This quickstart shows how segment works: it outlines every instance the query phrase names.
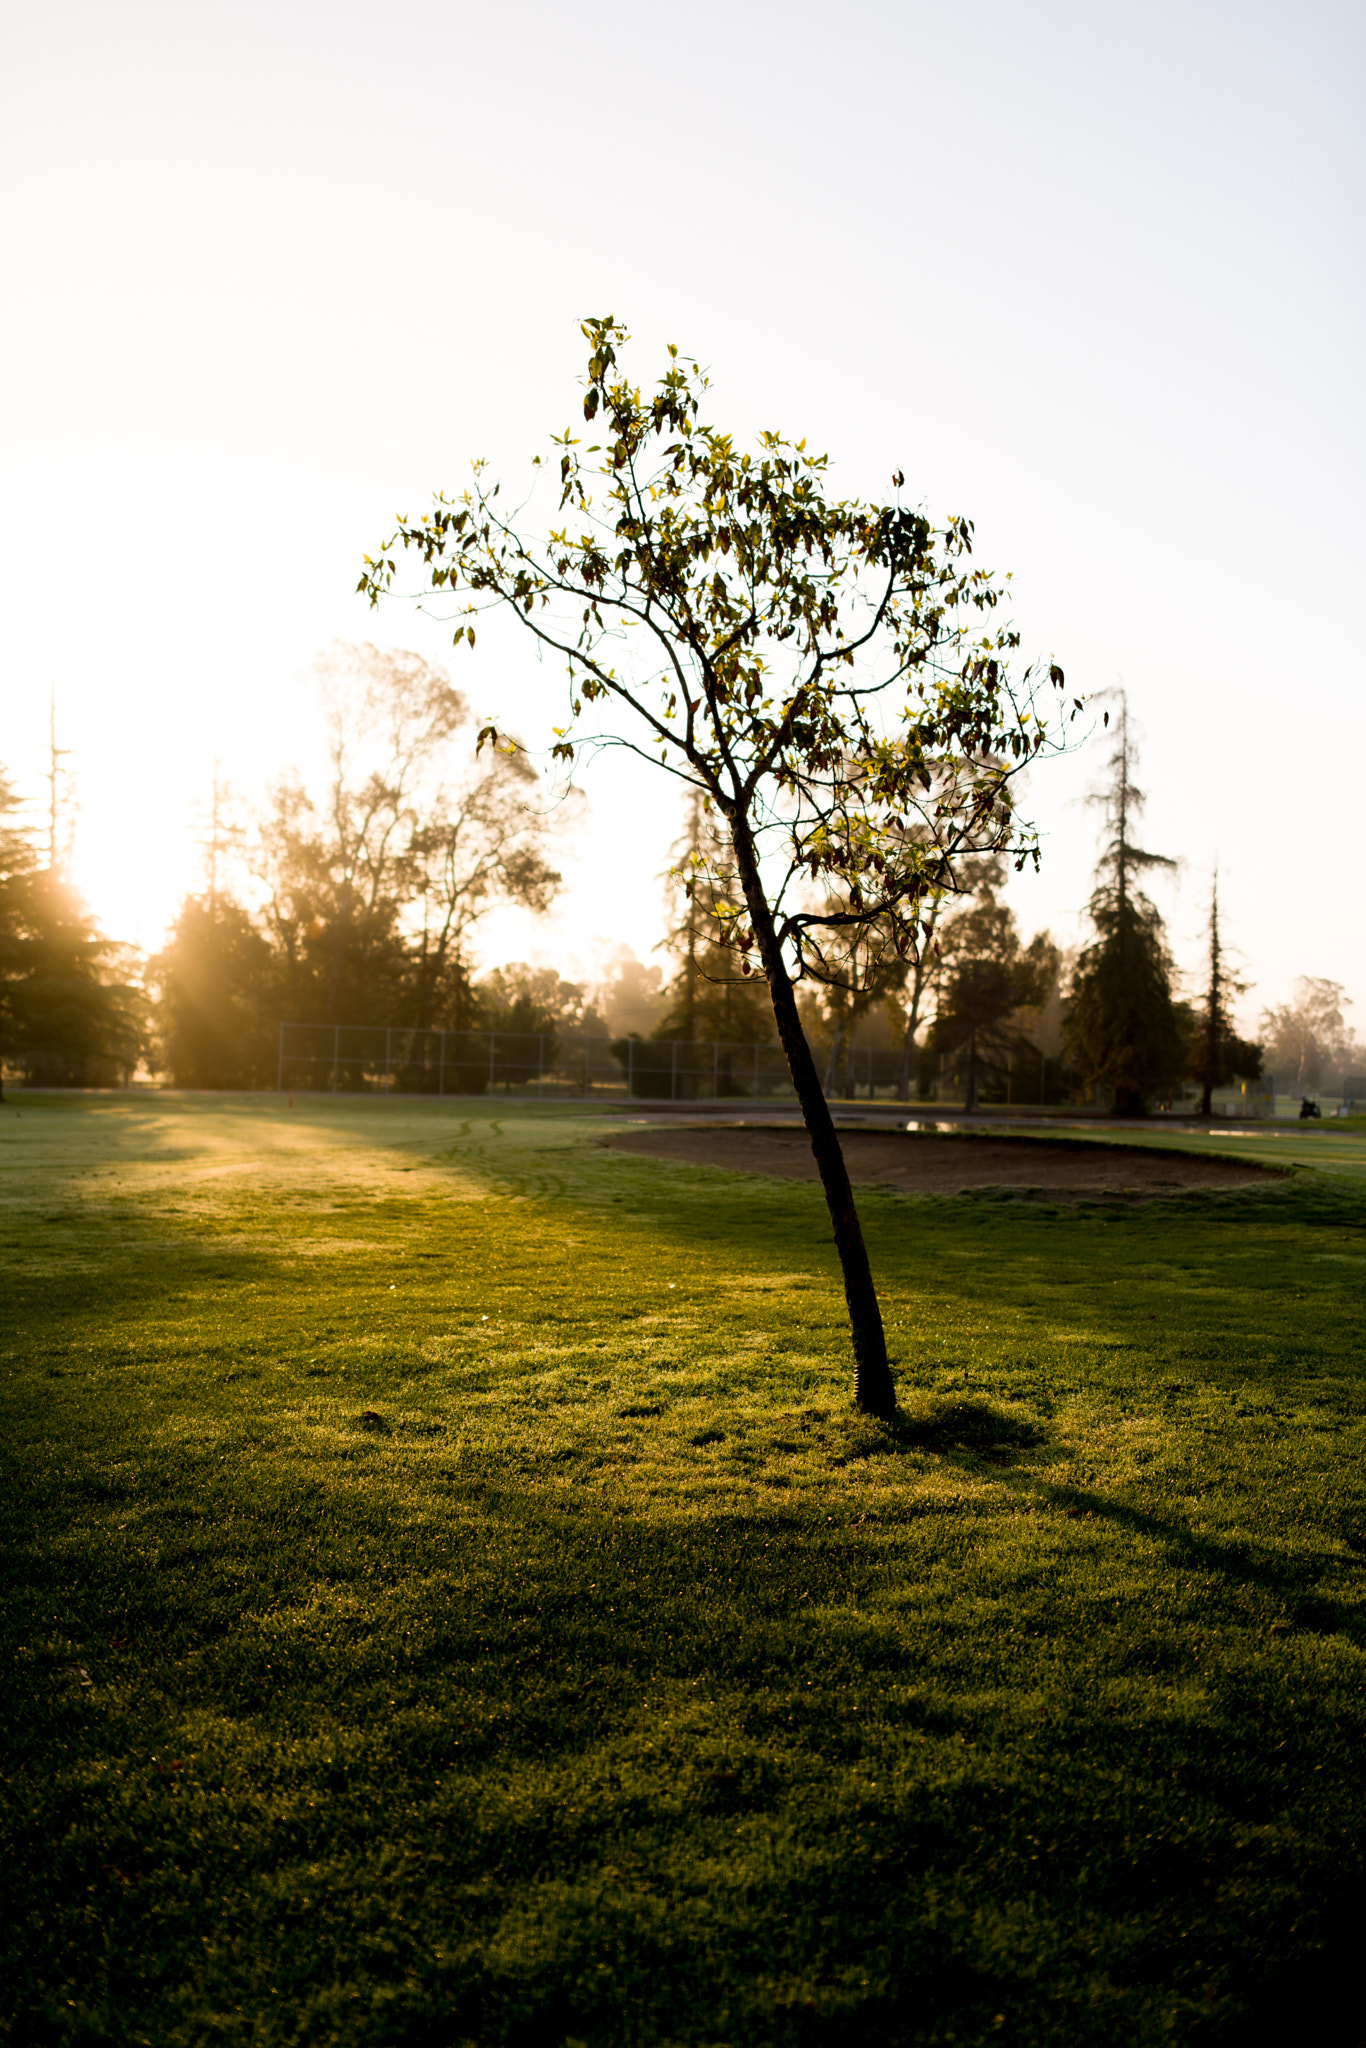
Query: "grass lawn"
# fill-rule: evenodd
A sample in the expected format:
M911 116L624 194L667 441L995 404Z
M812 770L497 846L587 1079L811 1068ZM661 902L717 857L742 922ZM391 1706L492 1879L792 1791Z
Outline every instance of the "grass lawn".
M0 1882L0 2040L43 2043L647 2044L1358 2042L1366 1821L1366 1181L1322 1169L1253 1194L1060 1209L987 1198L861 1197L905 1412L896 1427L857 1419L840 1289L818 1187L681 1169L595 1147L583 1113L396 1101L19 1097L1 1109L2 1636L6 1731ZM1361 1134L1288 1138L1279 1154L1350 1169Z

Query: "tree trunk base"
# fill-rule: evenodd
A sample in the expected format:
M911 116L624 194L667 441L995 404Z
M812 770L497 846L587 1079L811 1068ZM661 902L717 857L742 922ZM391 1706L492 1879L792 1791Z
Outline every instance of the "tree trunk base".
M893 1420L897 1410L895 1387L888 1363L866 1367L860 1362L856 1362L855 1405L863 1413L881 1420Z

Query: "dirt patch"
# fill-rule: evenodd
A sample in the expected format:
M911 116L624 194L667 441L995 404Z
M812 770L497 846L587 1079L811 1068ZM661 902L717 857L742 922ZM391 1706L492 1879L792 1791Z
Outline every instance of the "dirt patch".
M1159 1199L1192 1190L1249 1187L1282 1178L1277 1169L1200 1154L1090 1141L979 1134L933 1134L853 1130L840 1133L851 1180L919 1193L950 1194L993 1188L1050 1201ZM599 1141L616 1149L689 1164L813 1181L817 1172L805 1132L797 1128L717 1126L637 1129Z

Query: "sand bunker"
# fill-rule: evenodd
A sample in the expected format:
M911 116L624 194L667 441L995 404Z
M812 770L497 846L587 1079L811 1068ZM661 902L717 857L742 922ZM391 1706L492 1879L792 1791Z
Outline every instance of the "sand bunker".
M1157 1199L1194 1190L1248 1187L1281 1178L1277 1169L1204 1155L1075 1139L1040 1139L969 1133L946 1135L845 1129L840 1136L851 1179L858 1184L878 1184L910 1192L952 1194L987 1188L1007 1189L1050 1202ZM652 1127L625 1132L600 1141L614 1148L658 1158L786 1178L816 1179L815 1165L804 1129L768 1126L696 1125L685 1128Z

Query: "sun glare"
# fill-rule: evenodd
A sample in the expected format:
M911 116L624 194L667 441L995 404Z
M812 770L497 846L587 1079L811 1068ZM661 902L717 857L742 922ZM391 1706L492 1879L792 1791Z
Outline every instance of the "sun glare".
M159 948L184 896L200 886L198 850L189 835L178 830L165 831L163 820L147 815L112 821L83 818L72 863L72 877L105 935L150 953Z

